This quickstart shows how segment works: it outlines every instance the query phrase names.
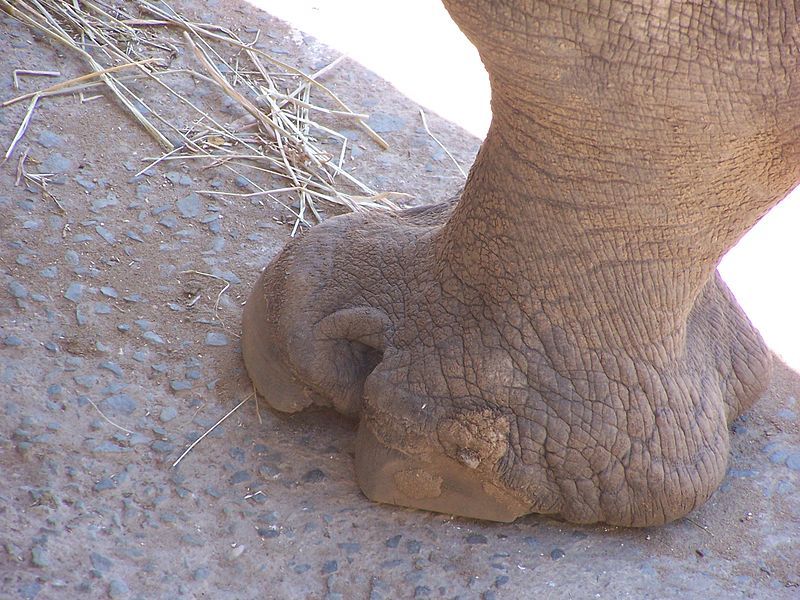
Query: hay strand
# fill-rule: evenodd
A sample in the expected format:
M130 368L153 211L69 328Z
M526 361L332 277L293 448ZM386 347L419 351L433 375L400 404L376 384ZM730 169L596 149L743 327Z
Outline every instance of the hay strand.
M206 437L211 433L228 418L233 414L251 398L256 394L252 392L221 418L196 440L189 445L186 449L171 466L173 468L177 467L180 462L190 453L192 449L196 446Z
M82 103L98 97L84 98L83 91L103 85L163 149L162 156L149 158L140 174L166 161L201 159L210 167L224 169L245 181L252 190L239 196L258 203L262 197L275 202L293 215L292 236L312 222L323 220L320 203L336 205L350 211L378 208L397 209L403 194L375 190L350 173L345 163L348 140L330 121L359 125L381 148L388 148L387 142L365 124L368 115L352 110L320 80L343 63L342 55L309 75L256 47L261 32L257 30L252 41L246 43L225 26L192 21L179 14L167 4L138 0L132 5L115 6L103 0L62 1L53 0L0 0L0 9L62 46L89 65L88 73L3 101L0 108L31 99L28 110L4 157L8 160L24 135L34 111L43 98L68 93L80 93ZM248 120L229 123L215 104L208 106L183 94L174 81L188 78L195 85L221 92L248 115ZM166 112L177 103L159 103L131 83L152 82L190 111L189 125ZM246 176L248 169L278 177L278 185L260 186L257 177ZM55 72L17 70L16 74L57 76ZM223 197L224 192L206 189L205 195Z

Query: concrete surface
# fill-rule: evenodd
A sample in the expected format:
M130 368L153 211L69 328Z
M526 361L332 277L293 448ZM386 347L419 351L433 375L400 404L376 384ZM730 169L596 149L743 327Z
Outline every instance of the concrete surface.
M333 598L797 598L800 594L800 440L798 425L800 377L779 364L771 391L735 425L729 475L712 500L688 518L654 530L574 526L531 515L512 524L484 523L369 503L354 485L352 458L354 425L327 411L284 417L248 402L173 469L169 465L194 440L250 392L237 344L240 308L259 270L288 238L287 213L276 204L189 196L212 185L236 192L236 182L230 175L191 164L164 164L135 179L144 157L158 156L157 146L107 97L86 103L69 96L43 100L19 151L29 148L29 168L58 174L50 190L64 210L37 191L16 185L16 159L0 166L0 598ZM377 189L411 192L420 203L451 196L461 183L457 171L420 126L416 105L359 65L345 60L325 81L356 110L369 112L393 147L384 153L360 133L351 169ZM308 71L327 63L337 55L301 33L237 1L173 4L195 18L263 32L261 47ZM60 69L66 78L86 72L84 67L7 16L0 16L0 98L17 95L11 84L13 69ZM469 164L479 140L432 114L430 126L462 163ZM0 142L7 147L27 109L21 104L0 111ZM220 281L182 271L210 272L231 282L214 312ZM42 84L25 80L23 92Z

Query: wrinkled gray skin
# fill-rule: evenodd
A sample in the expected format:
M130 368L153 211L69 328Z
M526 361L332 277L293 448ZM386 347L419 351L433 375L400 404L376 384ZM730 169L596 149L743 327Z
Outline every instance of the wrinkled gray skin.
M576 522L647 526L678 519L706 501L724 477L729 449L728 423L760 397L769 379L770 360L763 343L715 271L721 256L800 180L800 29L792 1L673 2L607 1L574 2L446 0L451 15L479 51L491 78L493 122L458 203L394 214L380 212L336 217L291 242L265 270L245 308L242 345L247 368L259 392L277 409L289 412L324 404L360 420L355 471L365 495L379 501L487 519L509 520L534 511Z

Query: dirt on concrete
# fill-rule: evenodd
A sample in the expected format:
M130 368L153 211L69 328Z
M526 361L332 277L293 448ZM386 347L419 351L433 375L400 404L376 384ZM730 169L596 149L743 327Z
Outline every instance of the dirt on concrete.
M800 376L779 364L767 396L734 424L730 470L722 487L705 506L679 522L648 530L574 526L534 515L510 524L486 523L370 503L356 488L353 473L353 424L326 410L285 417L249 400L190 453L176 469L170 466L186 447L251 392L238 346L240 309L259 271L289 238L290 214L278 204L234 197L187 197L203 189L242 191L231 175L193 163L162 163L144 175L133 177L159 149L108 94L91 102L65 95L41 101L18 153L28 150L28 168L55 175L49 196L17 183L17 154L0 167L0 598L683 598L800 598ZM421 125L418 107L360 65L346 59L324 81L355 110L372 114L371 123L392 145L383 152L362 132L354 131L348 168L377 190L407 192L420 204L452 197L464 180ZM309 72L332 61L337 53L251 7L235 1L172 4L192 18L218 23L244 33L262 30L260 47ZM0 14L0 99L37 89L41 81L23 77L22 91L12 87L14 69L60 70L65 78L84 74L86 66L9 17ZM430 127L462 164L470 164L480 141L430 113ZM0 111L0 145L8 146L28 108L24 102ZM223 96L202 92L188 81L182 91L204 102L224 103ZM169 98L154 99L167 111Z

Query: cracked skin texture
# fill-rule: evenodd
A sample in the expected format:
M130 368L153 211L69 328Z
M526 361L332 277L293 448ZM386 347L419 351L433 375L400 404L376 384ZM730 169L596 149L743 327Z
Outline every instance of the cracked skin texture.
M506 522L526 513L550 514L574 522L650 527L682 517L707 500L724 478L729 451L728 424L764 392L770 369L769 351L715 271L721 256L800 180L800 80L798 16L789 2L687 3L591 2L579 9L567 2L447 0L444 5L483 57L492 85L493 122L458 201L396 213L377 212L336 217L292 241L264 271L244 309L242 342L245 362L256 388L274 408L292 413L313 404L329 406L358 420L356 475L363 492L376 501Z

